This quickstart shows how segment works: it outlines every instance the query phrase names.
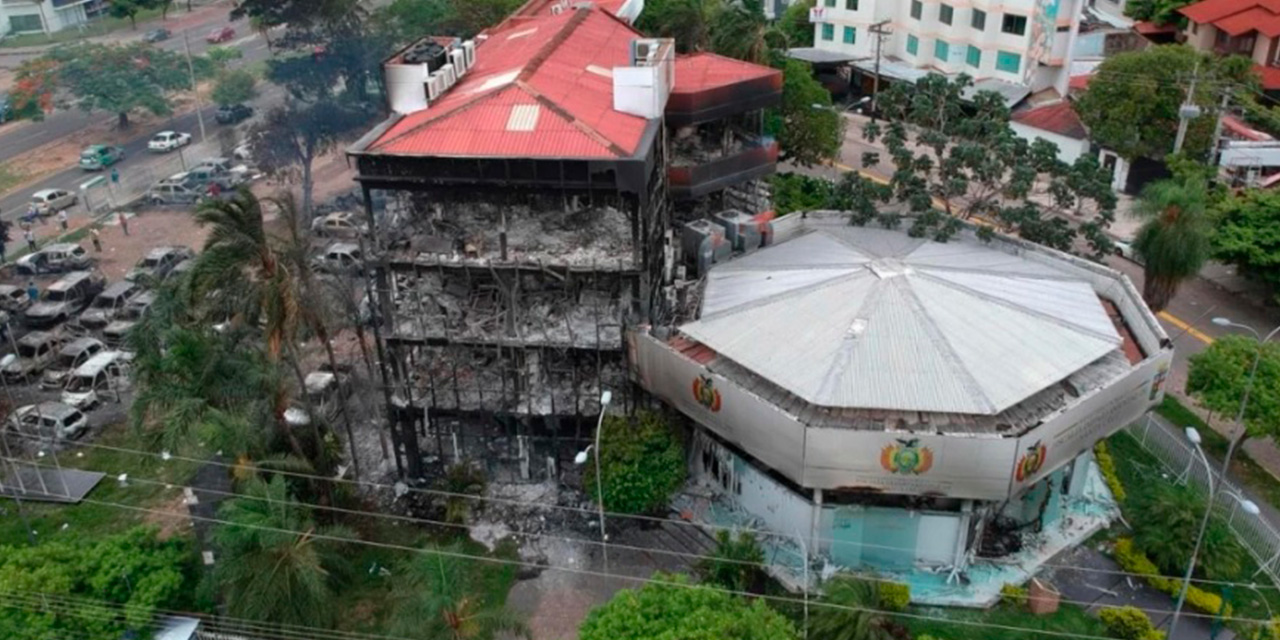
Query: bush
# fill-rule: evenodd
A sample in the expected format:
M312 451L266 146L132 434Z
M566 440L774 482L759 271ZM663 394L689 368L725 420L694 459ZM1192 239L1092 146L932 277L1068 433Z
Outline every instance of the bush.
M1148 558L1134 547L1133 539L1119 538L1115 545L1115 560L1126 571L1141 576L1156 589L1176 598L1181 588L1181 582L1176 579L1162 576L1157 566ZM1193 585L1188 588L1187 603L1193 607L1205 613L1217 615L1220 611L1229 618L1231 610L1229 605L1223 611L1223 601L1220 596L1202 590Z
M608 602L590 612L578 630L580 640L651 640L657 638L731 638L737 640L795 640L798 634L792 622L759 599L749 601L713 588L689 585L685 576L655 574L655 579L666 582L676 582L681 586L652 582L637 590L628 589L620 591Z
M879 605L881 609L893 612L898 612L905 611L910 603L910 590L909 585L903 583L883 582L879 584Z
M784 172L773 175L769 180L772 187L775 212L780 216L796 211L805 211L828 208L831 198L832 182L824 178Z
M1127 495L1123 485L1118 475L1115 462L1110 453L1105 441L1100 441L1094 446L1095 457L1106 484L1111 492L1116 503L1121 504L1125 502Z
M1182 575L1193 550L1196 537L1187 534L1198 530L1206 507L1205 496L1189 487L1159 483L1148 483L1130 496L1127 503L1129 520L1134 523L1133 543L1166 575ZM1212 519L1204 535L1204 540L1196 569L1197 576L1215 580L1230 580L1239 574L1246 559L1246 553L1226 524L1219 519Z
M762 566L765 560L764 553L753 533L747 531L732 536L728 531L721 530L716 533L717 545L713 555L699 562L698 571L705 583L717 585L733 591L759 593L763 584L764 574Z
M600 462L603 478L603 504L607 510L632 514L656 513L666 505L670 497L684 483L686 470L683 444L675 429L657 412L642 411L636 414L633 419L606 415L601 436ZM584 478L584 487L598 501L594 461L589 460Z
M1164 640L1165 632L1155 629L1146 613L1132 605L1118 608L1106 608L1100 611L1099 617L1112 635L1123 640Z
M1016 585L1007 583L1002 586L1000 593L1000 599L1002 604L1017 607L1024 607L1029 597L1029 592L1026 588Z
M438 479L435 485L436 490L456 494L448 496L444 499L444 521L454 524L464 524L469 517L476 501L462 496L478 496L484 494L487 484L487 480L482 469L478 466L465 462L449 466L444 476Z

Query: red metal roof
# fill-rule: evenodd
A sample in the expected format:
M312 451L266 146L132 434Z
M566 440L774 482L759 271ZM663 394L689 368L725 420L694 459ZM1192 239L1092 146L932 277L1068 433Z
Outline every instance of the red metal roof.
M677 57L675 65L675 81L672 94L694 93L763 78L776 77L781 82L782 72L776 69L730 58L707 52L701 52L685 56Z
M1077 90L1082 91L1086 89L1094 76L1091 74L1084 74L1071 76L1068 84L1069 90Z
M1253 70L1261 79L1261 85L1264 89L1271 90L1276 90L1280 89L1280 68L1258 65L1254 65Z
M1226 130L1229 137L1252 141L1261 141L1274 139L1270 135L1264 132L1256 130L1234 116L1227 114L1222 117L1223 126Z
M1280 35L1280 0L1204 0L1181 8L1179 12L1193 22L1200 24L1211 24L1233 36L1239 35L1256 30L1268 36Z
M1139 21L1134 24L1134 30L1141 35L1152 35L1172 33L1177 33L1177 27L1173 24L1158 25L1153 22L1147 21Z
M1082 122L1068 101L1063 100L1057 102L1019 112L1013 113L1011 120L1022 125L1039 129L1074 139L1087 139L1087 131Z
M609 158L635 155L648 120L613 110L612 68L630 65L630 41L641 35L624 22L595 7L572 10L553 16L513 17L497 27L477 46L475 65L457 84L425 110L406 115L366 148L368 152L388 154L496 157L564 157Z
M568 11L572 11L571 7L578 2L565 3L560 0L528 0L511 15L532 17L553 15L552 7L558 5L565 7ZM614 15L626 4L627 0L597 0L592 4Z

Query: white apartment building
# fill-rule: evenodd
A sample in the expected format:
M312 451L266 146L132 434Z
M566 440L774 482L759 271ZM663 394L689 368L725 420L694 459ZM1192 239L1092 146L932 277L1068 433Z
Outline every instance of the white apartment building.
M0 35L15 35L27 33L52 33L69 28L84 27L91 19L104 15L109 4L104 0L0 0Z
M879 22L891 33L882 42L881 76L888 79L912 81L930 71L953 75L965 73L976 79L979 88L1001 89L1000 84L1022 88L1022 92L1009 87L1003 92L1012 104L1030 92L1053 87L1065 95L1073 43L1078 32L1082 0L820 0L811 12L817 49L852 57L855 69L867 75L874 69L877 39L870 29Z

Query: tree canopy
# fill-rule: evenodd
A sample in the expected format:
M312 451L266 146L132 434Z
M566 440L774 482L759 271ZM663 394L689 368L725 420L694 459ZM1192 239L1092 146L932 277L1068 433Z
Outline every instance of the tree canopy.
M1166 180L1149 184L1144 190L1135 208L1136 214L1146 219L1133 241L1133 247L1144 266L1144 299L1152 310L1157 312L1163 310L1175 294L1180 283L1198 273L1210 256L1210 237L1212 225L1207 209L1208 187L1198 179L1188 179L1184 181Z
M1253 361L1260 347L1253 336L1229 335L1217 339L1204 350L1190 357L1186 390L1206 408L1226 416L1234 416L1238 411L1246 386ZM1252 437L1275 437L1280 434L1280 344L1273 341L1262 346L1262 354L1254 383L1250 390L1249 403L1244 418L1247 434Z
M1097 143L1131 160L1140 157L1159 159L1172 152L1179 121L1179 109L1185 98L1192 76L1199 76L1192 101L1201 108L1201 116L1189 122L1184 151L1200 158L1207 152L1213 132L1218 102L1223 91L1254 83L1251 60L1238 56L1219 58L1210 53L1197 51L1185 45L1160 45L1137 51L1124 52L1105 59L1094 73L1086 91L1075 104L1075 109Z
M1173 24L1181 25L1185 23L1185 19L1177 11L1183 7L1193 3L1198 0L1129 0L1124 6L1124 11L1127 16L1140 21L1149 21L1158 25Z
M608 510L629 513L651 513L664 507L674 492L682 485L685 478L685 470L683 446L673 426L669 424L655 411L638 412L634 419L616 416L606 416L602 428L601 449L592 453L600 455L604 507ZM583 483L592 494L596 493L595 464L589 464Z
M136 28L136 17L141 11L160 8L167 12L172 0L113 0L108 6L109 14L113 17L130 19L131 28Z
M1213 236L1213 251L1215 259L1236 266L1240 273L1269 285L1273 292L1280 293L1280 193L1268 190L1247 190L1219 202L1214 211L1215 232Z
M689 585L686 576L655 574L656 579L677 583L681 586L651 583L638 590L622 590L607 603L591 612L579 628L580 640L693 640L728 638L736 640L795 640L798 636L796 628L790 621L758 599L750 602L717 589Z
M786 35L789 47L812 47L814 43L814 25L809 19L809 10L816 5L816 0L797 0L790 4L778 19L778 28Z
M766 111L765 131L779 140L780 160L807 167L837 158L844 139L844 121L832 103L831 94L814 78L809 64L792 58L780 56L775 62L783 69L784 81L781 108Z
M211 94L211 99L218 105L229 105L247 102L257 95L256 86L256 80L252 74L243 70L236 70L221 73L215 82Z

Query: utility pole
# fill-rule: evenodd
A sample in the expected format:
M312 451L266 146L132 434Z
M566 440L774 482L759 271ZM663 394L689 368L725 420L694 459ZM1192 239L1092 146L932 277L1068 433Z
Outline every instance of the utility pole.
M202 112L203 108L203 104L198 91L190 47L189 38L189 30L184 30L183 33L186 58L193 92L195 96L196 104L197 108L196 112L199 125L202 143L207 143L207 137L205 125Z
M1179 109L1179 123L1174 146L1173 153L1179 153L1184 143L1190 120L1201 116L1201 108L1194 103L1194 94L1198 78L1199 63L1197 62L1187 90L1186 98Z
M883 20L874 24L869 28L869 32L876 37L875 57L875 61L873 81L873 91L870 105L871 121L876 123L876 112L880 78L880 71L882 55L882 46L884 37L892 34L892 31L885 28L890 22L889 20Z
M1218 162L1219 150L1224 122L1224 118L1227 113L1231 96L1229 91L1224 90L1216 119L1212 141L1208 156L1208 163L1212 166L1216 166Z

